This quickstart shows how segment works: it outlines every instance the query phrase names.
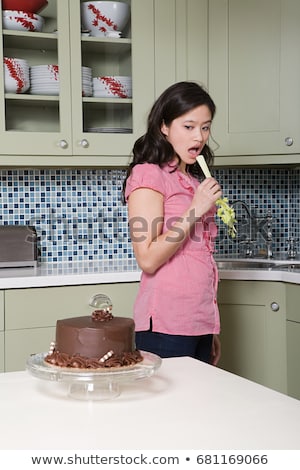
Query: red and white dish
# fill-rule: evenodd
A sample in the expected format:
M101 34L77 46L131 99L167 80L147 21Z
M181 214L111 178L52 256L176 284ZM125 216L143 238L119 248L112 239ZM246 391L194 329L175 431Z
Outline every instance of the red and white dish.
M30 92L31 94L52 95L59 95L60 86L59 81L59 69L58 65L54 64L48 64L44 65L31 66L30 70L30 79L31 83Z
M82 74L82 96L84 97L88 97L93 95L92 73L92 69L89 67L82 66L81 68Z
M121 76L103 76L99 77L93 77L93 97L103 97L126 98L132 98L132 84L131 77Z
M31 89L30 92L30 94L35 95L55 96L58 96L59 94L59 90L41 89Z
M29 70L29 66L26 60L16 58L12 58L4 57L4 88L6 93L13 93L17 94L24 93L28 90L30 86Z
M38 32L42 31L44 24L44 18L41 16L34 13L16 10L2 10L2 24L4 29L34 32Z
M34 13L38 13L45 8L48 4L48 0L2 0L2 9L5 10L15 10L29 12Z
M128 4L123 2L103 1L89 1L81 3L81 21L82 29L90 31L91 36L105 36L110 31L117 31L121 32L125 27L130 17L130 8Z
M31 85L35 85L41 83L46 84L48 83L49 85L59 83L59 69L58 65L52 64L47 64L49 65L44 65L32 66L30 69L30 75Z

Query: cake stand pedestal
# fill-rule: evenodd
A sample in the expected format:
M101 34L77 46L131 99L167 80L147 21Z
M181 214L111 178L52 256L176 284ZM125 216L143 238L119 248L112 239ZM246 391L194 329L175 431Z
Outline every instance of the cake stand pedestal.
M44 380L62 382L68 384L68 396L75 399L84 400L110 400L119 396L121 392L121 384L132 382L149 377L160 367L162 361L160 357L152 353L141 351L143 357L143 361L135 365L122 368L118 368L91 370L85 370L59 367L50 365L44 360L47 353L44 352L32 355L28 358L26 366L28 371L34 376Z

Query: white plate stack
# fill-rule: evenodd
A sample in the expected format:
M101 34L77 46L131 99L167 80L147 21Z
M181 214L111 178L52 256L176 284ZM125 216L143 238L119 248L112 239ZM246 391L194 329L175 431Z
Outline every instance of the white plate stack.
M93 97L103 97L126 98L132 98L132 81L131 77L127 76L101 76L93 78Z
M4 57L4 87L6 93L12 93L17 94L24 93L28 90L30 86L29 65L27 61L22 59Z
M82 96L85 97L92 96L93 94L92 72L92 69L88 67L82 66Z
M59 95L59 69L58 65L50 64L44 65L31 66L30 71L30 84L31 82L30 92L31 94L52 95Z

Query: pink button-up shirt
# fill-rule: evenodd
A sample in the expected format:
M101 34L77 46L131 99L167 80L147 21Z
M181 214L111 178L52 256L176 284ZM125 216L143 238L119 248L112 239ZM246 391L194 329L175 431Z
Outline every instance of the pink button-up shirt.
M216 299L218 279L217 267L213 257L214 241L217 234L217 227L214 220L215 208L198 221L192 231L178 251L162 266L153 274L142 273L139 291L134 306L134 318L137 331L147 331L150 327L150 318L152 318L152 331L177 335L195 335L218 334L220 330L219 312ZM127 181L125 196L127 200L132 191L141 188L152 189L161 193L164 198L164 217L163 232L169 230L171 224L176 218L180 218L190 205L196 188L200 184L195 178L187 176L167 164L162 170L158 165L145 163L136 165Z

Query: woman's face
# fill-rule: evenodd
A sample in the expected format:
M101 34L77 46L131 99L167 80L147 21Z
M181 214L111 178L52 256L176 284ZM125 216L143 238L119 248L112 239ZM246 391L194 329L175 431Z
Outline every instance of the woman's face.
M209 109L206 105L201 105L173 120L169 126L163 123L161 127L161 132L165 135L167 140L171 143L176 153L181 159L180 167L184 171L186 164L195 164L196 157L200 154L210 135L210 131L212 119L211 113Z

